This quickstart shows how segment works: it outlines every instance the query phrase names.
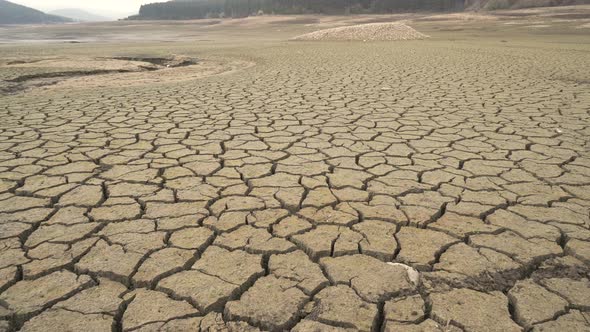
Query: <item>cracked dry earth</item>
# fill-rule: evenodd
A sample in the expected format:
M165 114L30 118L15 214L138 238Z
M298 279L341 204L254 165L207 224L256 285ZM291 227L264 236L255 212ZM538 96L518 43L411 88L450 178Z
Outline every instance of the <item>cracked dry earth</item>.
M232 73L177 84L35 95L31 92L5 98L0 110L0 331L283 331L588 331L590 319L590 192L589 113L590 93L587 83L567 79L568 75L588 76L588 67L583 67L585 53L553 48L446 45L434 42L409 42L405 44L292 44L269 47L258 54L257 66Z

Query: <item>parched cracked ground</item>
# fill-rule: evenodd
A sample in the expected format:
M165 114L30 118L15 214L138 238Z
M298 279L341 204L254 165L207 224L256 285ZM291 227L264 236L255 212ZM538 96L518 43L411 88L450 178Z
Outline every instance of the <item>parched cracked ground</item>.
M590 319L590 152L589 85L567 77L588 77L587 52L569 52L563 49L511 48L412 42L405 44L289 44L265 49L257 66L234 73L170 85L7 97L0 108L0 330L34 331L209 331L291 330L296 331L588 331Z

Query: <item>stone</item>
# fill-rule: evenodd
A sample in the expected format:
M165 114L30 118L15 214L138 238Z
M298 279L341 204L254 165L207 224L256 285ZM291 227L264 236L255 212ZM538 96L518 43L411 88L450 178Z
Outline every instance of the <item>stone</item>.
M0 295L24 284L23 295L51 284L46 278L58 272L75 274L59 295L41 303L33 314L16 315L6 300L0 300L0 331L33 330L123 330L125 308L139 317L125 327L131 331L207 331L310 330L430 331L535 330L585 331L590 320L589 292L590 260L590 127L586 29L579 30L588 9L569 7L498 16L494 13L467 14L457 34L468 39L445 46L448 27L457 25L457 15L442 14L440 22L417 22L430 13L413 15L416 26L432 32L435 41L387 43L295 44L278 41L303 26L281 17L253 18L209 25L180 24L164 27L147 22L140 27L146 34L213 39L193 47L180 43L134 45L125 49L140 53L201 51L206 59L195 66L165 69L186 62L185 56L171 56L163 65L103 58L115 49L96 43L47 48L44 44L0 48ZM77 26L42 26L22 29L0 29L0 38L39 33L69 35ZM91 70L97 68L139 72L87 76L42 78L63 71ZM515 32L525 35L534 31L537 41L498 43L497 37ZM349 23L359 17L311 18L312 25ZM138 297L124 295L149 290L144 314ZM476 31L485 15L494 31ZM238 32L227 41L220 30ZM78 289L77 281L90 277L89 284ZM228 301L236 320L228 320ZM542 29L534 21L554 25Z
M415 290L415 286L410 282L407 271L402 267L388 264L369 256L363 255L353 255L334 258L322 258L320 262L331 282L337 284L346 284L353 288L364 301L378 303L387 298Z
M439 254L451 245L460 241L444 233L426 229L422 229L411 227L402 227L400 231L396 235L401 249L396 258L400 261L410 265L419 270L429 270Z

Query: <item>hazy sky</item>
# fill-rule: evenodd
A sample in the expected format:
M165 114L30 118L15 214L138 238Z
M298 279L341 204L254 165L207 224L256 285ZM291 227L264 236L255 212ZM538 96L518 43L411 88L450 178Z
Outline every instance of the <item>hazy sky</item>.
M9 0L9 1L44 11L66 8L78 8L83 9L97 13L101 13L104 15L110 13L137 13L141 4L156 2L163 2L167 0Z

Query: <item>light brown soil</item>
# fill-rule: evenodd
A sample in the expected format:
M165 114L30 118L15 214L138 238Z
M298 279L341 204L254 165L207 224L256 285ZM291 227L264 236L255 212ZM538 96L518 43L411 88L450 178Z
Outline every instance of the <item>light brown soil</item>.
M146 57L148 58L119 56L110 58L66 57L44 59L6 60L0 67L10 70L31 70L42 69L41 73L18 76L6 81L0 87L4 93L14 93L29 89L42 90L49 90L79 88L89 89L122 86L139 86L149 84L159 84L192 80L218 74L232 72L236 70L253 66L253 62L238 60L202 60L198 61L185 56L172 56L168 58Z
M327 41L334 40L357 41L389 41L412 40L428 38L429 37L402 23L369 23L358 25L321 30L295 37L293 40L310 41Z
M328 27L374 22L391 16L308 17L252 18L207 25L190 22L123 22L43 27L0 28L0 38L108 38L109 42L83 44L57 43L0 45L0 81L34 82L43 77L59 81L53 86L39 87L0 97L0 331L139 331L436 331L587 331L590 318L590 79L590 34L577 27L588 21L559 22L533 15L473 20L450 14L447 19L406 23L432 38L414 42L286 42L291 37ZM154 55L182 54L197 58L198 64L176 68L119 57L137 54ZM82 76L97 70L131 71ZM534 24L551 24L545 28L527 28Z

